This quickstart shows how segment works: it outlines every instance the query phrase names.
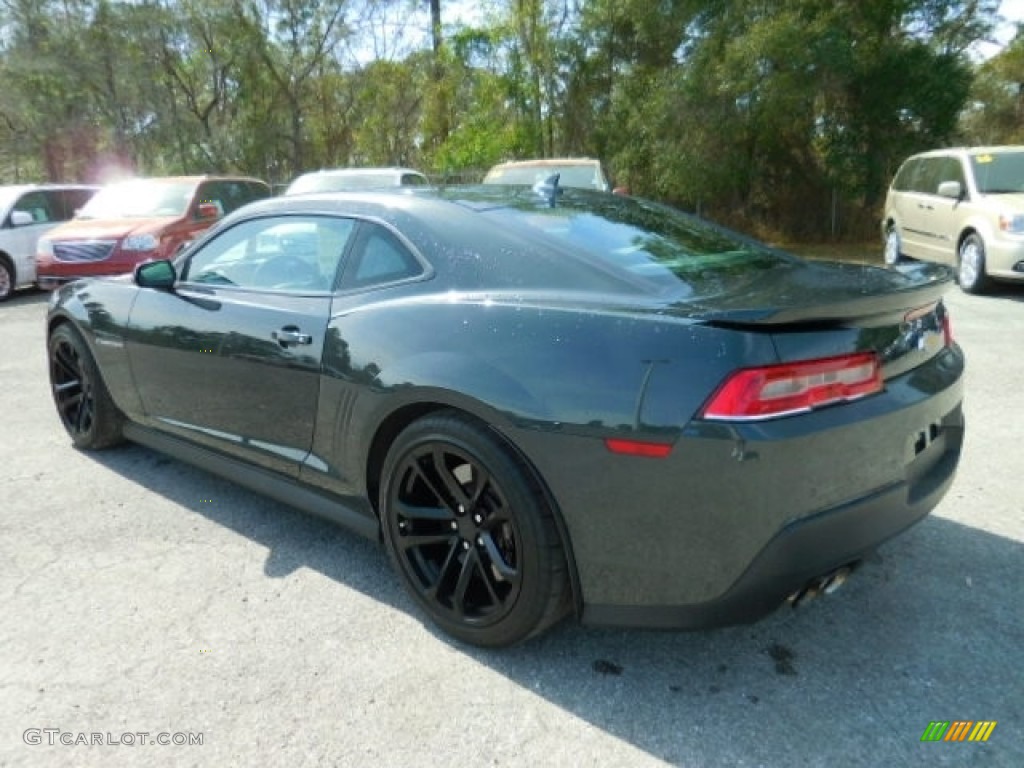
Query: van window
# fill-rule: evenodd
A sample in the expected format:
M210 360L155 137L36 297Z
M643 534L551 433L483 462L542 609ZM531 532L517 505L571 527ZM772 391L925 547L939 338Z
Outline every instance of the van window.
M14 210L28 213L32 218L34 224L46 223L58 220L49 195L44 190L37 190L24 194L14 206Z
M908 191L912 189L913 179L919 168L920 164L920 160L915 158L907 161L902 165L893 181L892 188L896 191Z

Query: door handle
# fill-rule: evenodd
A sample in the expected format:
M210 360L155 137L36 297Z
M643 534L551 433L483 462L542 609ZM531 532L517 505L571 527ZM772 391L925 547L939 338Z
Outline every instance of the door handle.
M285 326L285 327L271 334L272 338L278 342L283 347L287 347L291 345L308 345L312 343L312 336L301 332L296 326Z

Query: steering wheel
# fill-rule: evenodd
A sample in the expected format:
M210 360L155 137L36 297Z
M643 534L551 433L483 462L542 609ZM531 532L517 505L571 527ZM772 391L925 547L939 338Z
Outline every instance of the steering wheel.
M317 283L322 278L317 268L307 261L297 256L289 254L283 254L269 259L259 266L253 274L253 282L257 285L264 287L303 286Z

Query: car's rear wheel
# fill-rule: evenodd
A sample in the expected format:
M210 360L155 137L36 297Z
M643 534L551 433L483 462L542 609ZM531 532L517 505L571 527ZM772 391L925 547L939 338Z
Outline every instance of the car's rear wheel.
M529 469L491 430L460 414L451 412L424 417L407 427L394 442L384 464L381 492L381 517L386 545L407 590L441 628L458 639L481 646L496 647L514 644L544 630L563 616L569 606L566 557L550 506Z
M0 254L0 302L7 300L13 293L16 279L12 265L4 255Z
M895 226L890 225L886 233L883 255L885 264L889 266L894 266L900 263L904 258L901 252L901 244L899 234Z
M58 325L50 335L48 349L51 390L60 419L76 447L84 449L100 449L114 445L122 441L123 416L114 404L91 353L81 335L69 324Z
M975 294L983 293L989 286L990 280L986 274L985 259L985 247L982 238L973 232L965 238L960 247L958 258L958 279L960 286L965 292Z

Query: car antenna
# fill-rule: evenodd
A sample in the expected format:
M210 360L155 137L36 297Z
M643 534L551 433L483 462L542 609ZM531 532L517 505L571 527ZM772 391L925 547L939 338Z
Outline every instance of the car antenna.
M537 182L532 186L532 191L546 200L550 208L556 207L557 196L563 192L558 185L560 177L560 173L555 173Z

